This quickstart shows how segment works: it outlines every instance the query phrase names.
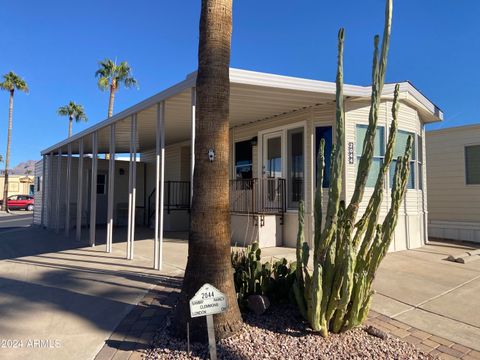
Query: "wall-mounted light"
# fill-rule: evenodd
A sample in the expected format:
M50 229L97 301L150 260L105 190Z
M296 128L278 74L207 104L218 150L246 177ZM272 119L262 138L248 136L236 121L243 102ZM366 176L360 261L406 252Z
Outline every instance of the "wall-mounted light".
M250 140L251 147L252 146L257 146L258 141L258 137L256 136L254 137Z

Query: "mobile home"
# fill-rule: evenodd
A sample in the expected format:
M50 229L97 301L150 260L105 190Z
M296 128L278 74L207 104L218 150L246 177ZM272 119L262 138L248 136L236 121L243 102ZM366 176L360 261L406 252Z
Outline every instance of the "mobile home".
M191 180L194 168L195 108L195 89L196 73L192 73L183 81L88 129L42 151L43 160L37 164L37 177L44 179L37 195L35 222L49 228L64 229L67 233L74 227L78 236L84 226L89 226L91 242L95 241L95 226L107 223L107 244L111 241L116 225L127 224L131 247L135 236L135 226L149 226L155 229L153 237L160 242L164 231L188 231L190 198L194 191ZM306 239L313 239L313 208L316 172L315 159L321 137L325 139L327 151L331 150L335 131L335 83L276 75L236 69L231 69L230 128L230 199L232 243L242 245L257 240L261 246L295 246L297 226L297 207L302 198L305 202ZM422 246L427 238L427 210L425 154L425 124L442 121L443 113L409 82L401 82L400 90L399 130L396 153L402 154L408 134L414 135L415 147L411 162L411 175L391 250L400 250ZM353 192L357 165L368 120L371 88L367 86L344 85L346 117L344 179L342 198L349 199ZM386 84L382 96L373 164L362 208L366 205L383 158L390 124L394 84ZM389 194L393 170L385 183L388 187L382 209L383 216L389 207ZM130 161L117 161L115 154L128 154ZM110 154L110 160L99 159L99 154ZM322 186L329 187L327 175Z
M429 217L428 227L431 236L437 238L468 241L480 243L480 124L471 125L441 129L427 132L426 144L428 165L427 166Z

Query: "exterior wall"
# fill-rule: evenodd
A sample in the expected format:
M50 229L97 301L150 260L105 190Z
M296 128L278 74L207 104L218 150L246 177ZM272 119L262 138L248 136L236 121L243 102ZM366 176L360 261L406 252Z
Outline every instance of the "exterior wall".
M275 117L232 129L231 134L232 163L231 172L233 177L234 148L233 143L258 137L258 146L253 148L253 169L254 177L262 177L261 161L262 155L262 137L263 133L281 128L305 126L305 222L306 240L312 245L314 229L313 224L313 207L316 175L315 130L316 126L333 126L333 141L335 141L335 103L329 103ZM418 189L419 185L414 189L407 190L406 198L402 205L396 231L390 250L395 251L419 247L425 243L426 238L425 219L427 214L426 189L425 150L423 150L422 169L423 176L419 177L419 169L416 170L416 183L423 179L422 190ZM346 105L346 127L345 136L346 143L353 142L355 149L356 139L356 124L368 124L368 118L370 107L369 101L348 101ZM423 124L416 110L402 102L399 112L399 129L424 136L424 129ZM295 247L298 226L297 221L298 212L294 210L288 210L284 217L282 246ZM354 164L349 164L346 152L342 199L350 199L354 190L356 175L356 153ZM387 140L391 117L392 101L383 101L380 107L380 114L379 125L385 127L385 145ZM382 221L390 206L390 191L386 190L381 210ZM359 212L359 218L363 213L374 188L367 188ZM327 191L324 191L324 206L327 206Z
M33 223L36 225L41 225L42 217L43 196L42 185L44 180L43 173L43 159L35 163L35 171L34 175L35 179L35 190L34 197L35 201L34 204Z
M400 210L398 222L392 243L389 250L396 251L419 247L426 243L425 221L427 205L425 196L426 188L425 151L422 151L423 155L422 164L422 176L419 178L419 169L415 169L415 177L416 189L408 189ZM361 124L367 125L370 107L369 101L351 101L346 104L346 144L352 141L356 150L356 125ZM398 116L398 129L424 136L424 126L416 110L405 103L401 103ZM354 164L349 164L346 155L345 174L345 199L349 200L353 194L355 185L357 161L357 155L354 149ZM379 110L378 126L385 127L384 140L386 146L390 124L392 119L391 114L392 101L382 101ZM382 222L390 207L391 194L389 185L385 192L380 213L380 220ZM366 187L363 199L361 203L358 216L362 215L373 192L373 188ZM418 182L423 179L421 191ZM387 173L386 185L390 184ZM415 139L415 149L417 146Z
M61 157L61 165L60 184L56 184L57 178L57 163L58 159L54 156L50 162L47 155L46 168L46 173L43 177L45 184L45 194L42 193L42 187L35 192L34 224L41 224L42 208L41 203L45 200L44 212L44 225L50 228L55 228L58 222L60 229L64 228L66 211L65 196L67 189L66 184L67 160L66 156ZM114 224L122 226L127 224L128 204L128 188L129 166L127 161L117 161L115 168L114 220ZM91 158L85 157L84 161L82 199L82 226L87 226L89 221L90 202ZM70 207L70 226L75 228L76 222L78 185L78 157L72 157L71 166ZM143 224L144 197L144 176L143 163L137 162L137 170L136 223ZM97 224L106 224L107 210L107 192L103 195L97 195ZM108 183L108 160L98 159L97 174L107 174L107 185ZM60 192L59 211L60 217L56 218L57 186L61 187ZM36 164L36 176L42 176L42 160Z
M428 193L429 209L429 219L428 224L430 237L480 242L480 185L467 185L465 175L465 145L480 145L480 125L451 128L427 132L426 147L427 147L428 165L427 169L429 194Z
M175 144L165 147L165 181L190 181L190 145L188 141ZM164 231L183 232L189 230L189 212L185 210L176 210L169 213L165 210L164 215ZM145 162L147 167L147 179L146 184L147 196L150 196L156 187L155 183L156 179L156 175L155 148L141 153L141 161ZM148 197L147 202L148 205Z

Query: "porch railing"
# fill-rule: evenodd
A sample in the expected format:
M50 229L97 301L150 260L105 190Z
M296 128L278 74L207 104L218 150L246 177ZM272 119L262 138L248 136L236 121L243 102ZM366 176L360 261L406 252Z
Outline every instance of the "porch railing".
M250 179L240 179L230 180L230 211L233 213L248 214L283 214L286 210L286 181L282 178L254 178Z
M184 210L190 211L190 181L166 181L164 184L164 209L169 214L171 211ZM156 187L150 194L148 198L148 225L152 220L152 218L155 213L155 199Z
M230 212L240 214L265 214L282 215L286 212L286 181L282 178L254 178L250 179L240 179L230 180L229 188L230 194ZM164 210L168 213L179 210L190 211L190 181L166 181L164 185ZM148 198L148 226L154 220L155 208L155 198L156 188L150 194Z

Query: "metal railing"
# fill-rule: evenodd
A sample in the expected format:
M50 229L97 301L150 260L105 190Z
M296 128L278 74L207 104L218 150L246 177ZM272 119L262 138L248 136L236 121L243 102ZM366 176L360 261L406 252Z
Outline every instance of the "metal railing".
M250 179L240 179L230 180L230 210L232 213L251 214L283 214L286 210L286 181L282 178L254 178Z
M169 214L171 211L184 210L190 211L190 181L166 181L164 184L164 209ZM148 198L148 224L150 224L152 218L155 213L155 200L154 196L156 192L156 187L151 193Z

